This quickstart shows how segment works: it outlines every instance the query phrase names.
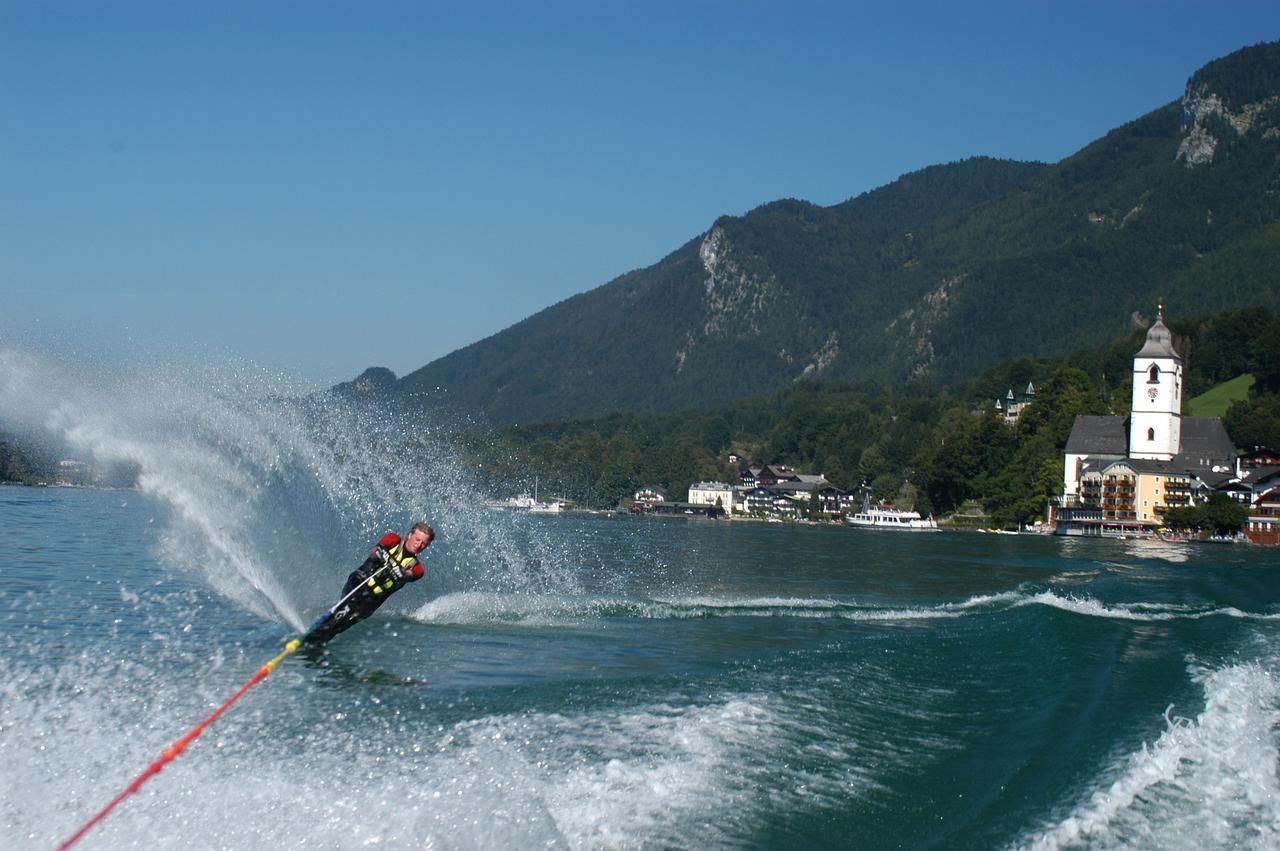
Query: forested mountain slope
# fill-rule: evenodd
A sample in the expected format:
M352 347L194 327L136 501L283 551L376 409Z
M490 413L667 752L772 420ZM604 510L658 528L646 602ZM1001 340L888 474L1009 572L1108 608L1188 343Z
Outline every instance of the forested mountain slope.
M1162 300L1176 313L1208 312L1255 304L1280 308L1280 44L1264 44L1219 59L1193 74L1181 99L1124 125L1059 163L1049 165L978 158L924 169L838 205L826 208L793 199L769 203L743 216L727 216L656 264L559 303L485 340L460 349L400 379L386 393L444 391L454 404L483 413L496 423L541 421L613 411L652 412L698 409L780 388L803 378L871 379L883 382L922 381L949 386L1006 357L1055 355L1115 337Z

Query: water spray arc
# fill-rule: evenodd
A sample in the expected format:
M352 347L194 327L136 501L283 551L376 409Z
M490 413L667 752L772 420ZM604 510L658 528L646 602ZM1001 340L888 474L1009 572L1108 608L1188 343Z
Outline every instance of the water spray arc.
M116 806L139 790L147 780L158 773L178 756L216 720L255 685L266 677L285 659L299 649L309 636L328 621L347 601L365 586L361 582L325 612L300 636L289 640L281 652L258 669L252 677L207 717L176 741L96 814L82 825L74 834L57 846L57 851L63 851L73 846L96 825L114 810ZM385 565L368 576L371 580L388 569L389 565Z

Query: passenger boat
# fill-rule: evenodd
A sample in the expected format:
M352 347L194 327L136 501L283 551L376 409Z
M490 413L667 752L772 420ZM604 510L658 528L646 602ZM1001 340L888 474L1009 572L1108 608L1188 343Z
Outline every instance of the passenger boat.
M907 531L938 531L938 525L932 514L923 519L917 511L903 511L890 506L872 507L868 498L864 498L862 508L858 513L846 517L846 521L849 525L861 528L884 529Z

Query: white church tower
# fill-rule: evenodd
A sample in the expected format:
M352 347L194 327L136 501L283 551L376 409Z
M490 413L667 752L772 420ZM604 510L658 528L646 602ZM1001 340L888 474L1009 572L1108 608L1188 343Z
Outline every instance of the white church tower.
M1133 384L1129 438L1129 457L1137 459L1171 460L1181 450L1181 414L1183 377L1182 360L1172 346L1172 335L1162 320L1162 305L1156 320L1147 333L1144 346L1134 357Z

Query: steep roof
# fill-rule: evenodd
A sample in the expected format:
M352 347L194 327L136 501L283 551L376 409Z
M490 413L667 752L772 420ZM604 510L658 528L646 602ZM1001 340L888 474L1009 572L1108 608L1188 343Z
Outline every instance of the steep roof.
M1185 468L1228 464L1235 458L1235 448L1219 417L1200 417L1182 416L1181 421L1181 451L1174 459L1175 466ZM1128 456L1128 418L1117 416L1078 415L1074 423L1065 450L1066 454Z
M1198 459L1206 459L1212 462L1229 463L1233 461L1236 453L1235 447L1225 429L1220 418L1183 416L1181 420L1181 452L1175 459L1188 458L1200 463Z
M809 481L786 481L784 482L779 482L775 485L768 486L771 491L784 495L788 493L809 493L822 487L822 483Z
M1162 310L1158 315L1156 320L1147 333L1144 345L1134 357L1170 358L1180 361L1180 357L1172 345L1172 335L1168 328L1162 322Z
M1077 415L1064 452L1068 454L1085 455L1105 455L1126 456L1128 451L1127 417L1117 416Z
M1175 461L1164 461L1156 459L1136 459L1130 458L1125 461L1136 473L1190 476L1194 474L1179 467Z
M1252 468L1245 470L1242 477L1242 481L1253 484L1267 482L1280 476L1280 466L1267 465Z

